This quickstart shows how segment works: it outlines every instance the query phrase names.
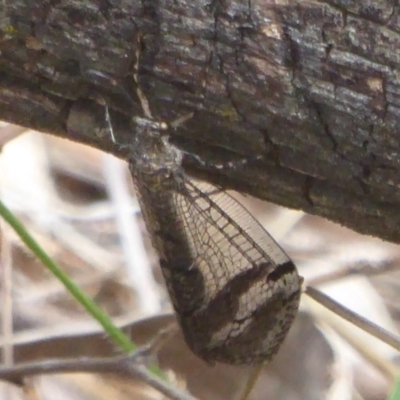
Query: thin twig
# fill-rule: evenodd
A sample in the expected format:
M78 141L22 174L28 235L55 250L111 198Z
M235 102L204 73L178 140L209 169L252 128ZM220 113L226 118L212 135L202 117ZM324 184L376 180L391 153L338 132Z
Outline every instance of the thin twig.
M400 351L400 338L381 327L358 314L345 307L317 289L307 286L305 289L305 293L310 297L333 312L366 332L379 339L385 343L399 351Z
M20 385L25 377L34 375L81 372L92 373L113 373L124 374L138 378L171 399L176 400L196 400L196 398L164 381L148 371L148 369L140 363L142 353L139 351L130 356L120 356L100 358L96 358L54 359L36 362L24 363L11 367L6 367L0 368L0 380L4 380L16 384Z
M387 377L390 382L394 382L397 378L399 374L399 368L392 362L385 358L379 350L375 347L370 345L369 341L366 341L366 338L355 334L354 330L347 324L343 323L345 321L337 319L338 315L335 313L329 313L320 311L322 312L317 312L317 317L331 328L340 336L356 351L366 360L370 362L374 367ZM351 322L354 327L354 321L352 320ZM326 307L325 305L321 305L321 307Z
M237 398L237 400L247 400L257 381L259 377L264 366L264 364L263 363L253 367L250 371L246 379L245 385L243 390Z
M176 322L172 322L158 332L156 336L150 340L147 344L141 347L138 351L140 351L142 355L148 357L154 354L157 354L165 344L178 329Z

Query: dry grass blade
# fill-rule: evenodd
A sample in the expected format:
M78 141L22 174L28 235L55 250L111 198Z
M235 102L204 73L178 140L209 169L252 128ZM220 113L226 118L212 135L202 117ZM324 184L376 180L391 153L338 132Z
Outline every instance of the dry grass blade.
M138 355L111 357L103 359L97 358L92 359L82 358L76 358L69 360L51 360L21 364L14 367L5 367L0 369L0 379L22 386L24 380L28 377L35 375L41 375L84 372L87 373L115 373L123 375L128 375L129 378L136 377L172 400L196 400L196 398L157 377L149 372L147 368L142 365L142 361L136 362L135 357L142 358L143 352L139 350Z
M327 308L334 313L344 319L350 322L354 325L391 346L400 352L400 341L399 337L391 333L379 326L358 315L347 308L334 301L328 296L313 287L307 286L305 289L305 293L320 304Z

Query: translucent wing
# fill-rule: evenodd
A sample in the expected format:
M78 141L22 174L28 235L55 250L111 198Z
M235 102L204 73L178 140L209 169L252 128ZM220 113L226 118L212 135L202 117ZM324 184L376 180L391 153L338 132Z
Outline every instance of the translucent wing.
M238 274L242 274L257 265L264 264L268 275L273 272L278 273L280 266L290 262L289 258L275 241L245 208L230 195L218 188L208 183L186 178L182 191L175 194L175 202L193 253L194 257L200 261L203 275L209 277L210 284L208 288L210 299Z
M205 360L245 364L264 361L272 356L277 350L292 322L298 307L301 281L292 262L279 246L246 209L231 196L210 184L185 177L181 190L174 193L177 214L188 241L193 261L192 268L200 269L203 280L203 298L196 311L189 316L181 315L181 323L186 339L191 348ZM206 333L203 327L207 327Z

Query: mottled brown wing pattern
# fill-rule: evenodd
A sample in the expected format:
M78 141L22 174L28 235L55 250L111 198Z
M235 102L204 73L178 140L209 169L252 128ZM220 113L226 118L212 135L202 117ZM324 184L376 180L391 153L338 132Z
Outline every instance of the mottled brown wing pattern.
M300 294L301 281L293 264L288 257L272 238L243 206L227 193L208 183L197 181L184 175L180 189L173 194L176 210L189 245L193 260L191 268L200 270L204 285L202 302L193 314L180 317L182 327L189 346L201 357L209 362L218 361L235 364L245 364L262 362L270 358L276 351L296 315Z

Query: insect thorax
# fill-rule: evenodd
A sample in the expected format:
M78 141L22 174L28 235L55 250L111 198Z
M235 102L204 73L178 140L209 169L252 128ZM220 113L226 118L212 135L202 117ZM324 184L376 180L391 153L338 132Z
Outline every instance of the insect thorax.
M170 144L165 131L169 128L166 123L135 117L133 121L135 129L135 137L133 143L130 162L132 173L136 174L153 176L153 180L158 174L160 180L163 178L175 173L181 169L182 153Z

